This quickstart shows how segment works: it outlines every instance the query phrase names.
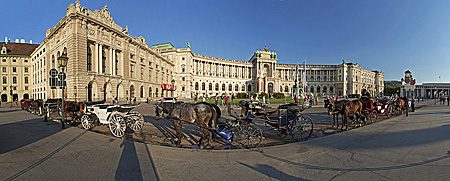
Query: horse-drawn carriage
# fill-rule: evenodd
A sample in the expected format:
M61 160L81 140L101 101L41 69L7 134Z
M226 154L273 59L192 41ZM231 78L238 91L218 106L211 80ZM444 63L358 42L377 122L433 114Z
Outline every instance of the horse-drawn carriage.
M362 112L365 116L367 118L373 123L377 121L378 115L382 116L386 116L386 118L391 118L393 113L393 111L392 102L388 99L383 99L378 101L370 99L371 100L367 100L361 101L363 105L363 109Z
M134 131L138 131L142 129L144 121L143 116L139 113L131 110L139 106L138 104L128 105L129 104L121 105L100 104L92 105L87 104L84 109L84 113L81 117L81 123L84 129L91 129L96 125L103 124L108 126L112 134L116 137L122 137L125 135L127 127Z
M277 133L280 137L284 137L289 135L296 141L304 141L308 139L311 135L313 130L313 124L312 120L309 116L299 113L304 110L303 106L293 103L282 105L275 108L269 107L262 103L257 101L244 100L239 102L242 112L240 113L246 117L244 118L239 118L229 112L235 119L244 120L251 123L255 126L252 122L253 119L261 119L265 121L265 124L270 126L277 131ZM262 137L262 132L260 138L256 137L259 144L251 145L243 145L246 147L257 147L261 143ZM252 139L256 138L252 135L247 136ZM259 130L255 128L254 130Z

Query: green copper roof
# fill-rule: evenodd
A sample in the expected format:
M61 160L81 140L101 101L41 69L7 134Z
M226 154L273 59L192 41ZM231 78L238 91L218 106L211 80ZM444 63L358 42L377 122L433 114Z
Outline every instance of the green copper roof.
M162 49L166 49L175 48L170 42L169 43L165 43L153 45L151 46L154 48Z

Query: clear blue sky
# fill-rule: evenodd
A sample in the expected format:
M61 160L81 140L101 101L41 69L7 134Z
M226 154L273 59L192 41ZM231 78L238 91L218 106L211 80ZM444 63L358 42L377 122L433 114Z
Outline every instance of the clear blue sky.
M359 63L364 68L370 70L382 70L385 74L385 80L399 80L407 69L411 70L418 83L427 82L438 82L441 74L441 82L450 82L450 0L425 1L421 0L270 0L232 0L228 1L176 0L139 1L133 0L107 0L93 1L81 0L81 5L91 10L100 9L106 4L115 22L123 27L129 24L129 33L134 36L144 36L149 45L168 42L179 48L186 47L185 42L190 42L193 52L205 55L229 59L247 61L256 49L262 49L265 45L278 53L279 63L297 63L307 59L307 64L340 64L344 58L349 62ZM13 41L17 38L31 39L37 43L41 43L45 37L45 30L52 27L65 15L66 9L70 3L75 3L75 0L68 1L2 0L2 22L0 28L0 42L7 36Z

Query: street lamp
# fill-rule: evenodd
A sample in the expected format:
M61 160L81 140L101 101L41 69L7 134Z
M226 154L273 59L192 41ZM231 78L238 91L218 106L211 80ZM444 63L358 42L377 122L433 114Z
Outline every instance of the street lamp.
M61 106L62 114L62 119L61 121L62 129L65 129L65 124L64 126L65 118L64 101L64 82L65 76L63 76L63 79L59 78L61 79L62 95L62 102ZM66 52L62 52L64 53L57 59L58 61L59 67L61 67L61 73L64 74L64 69L67 65L68 59L67 54Z
M11 103L10 108L12 108L13 96L13 87L14 86L10 85L10 89Z
M173 78L171 81L173 87L172 88L172 97L174 97L174 93L175 89L174 91L175 88L174 83L175 85L175 81Z

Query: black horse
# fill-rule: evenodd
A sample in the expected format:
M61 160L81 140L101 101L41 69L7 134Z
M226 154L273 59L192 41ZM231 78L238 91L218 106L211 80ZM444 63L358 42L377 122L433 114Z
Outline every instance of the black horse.
M329 115L333 115L333 123L332 128L334 128L335 124L337 129L339 126L338 119L338 115L341 114L342 118L342 129L345 122L344 120L346 109L347 102L349 102L348 100L344 100L338 101L329 100L327 108L328 108L328 113Z
M164 102L157 105L156 112L156 116L163 116L164 113L168 114L167 118L172 120L178 137L177 143L177 147L181 147L182 129L182 124L191 124L195 123L199 126L203 133L198 145L201 149L206 146L211 144L212 135L212 131L215 127L216 122L221 115L221 112L218 106L204 102L193 104L185 103L181 102L173 103Z

